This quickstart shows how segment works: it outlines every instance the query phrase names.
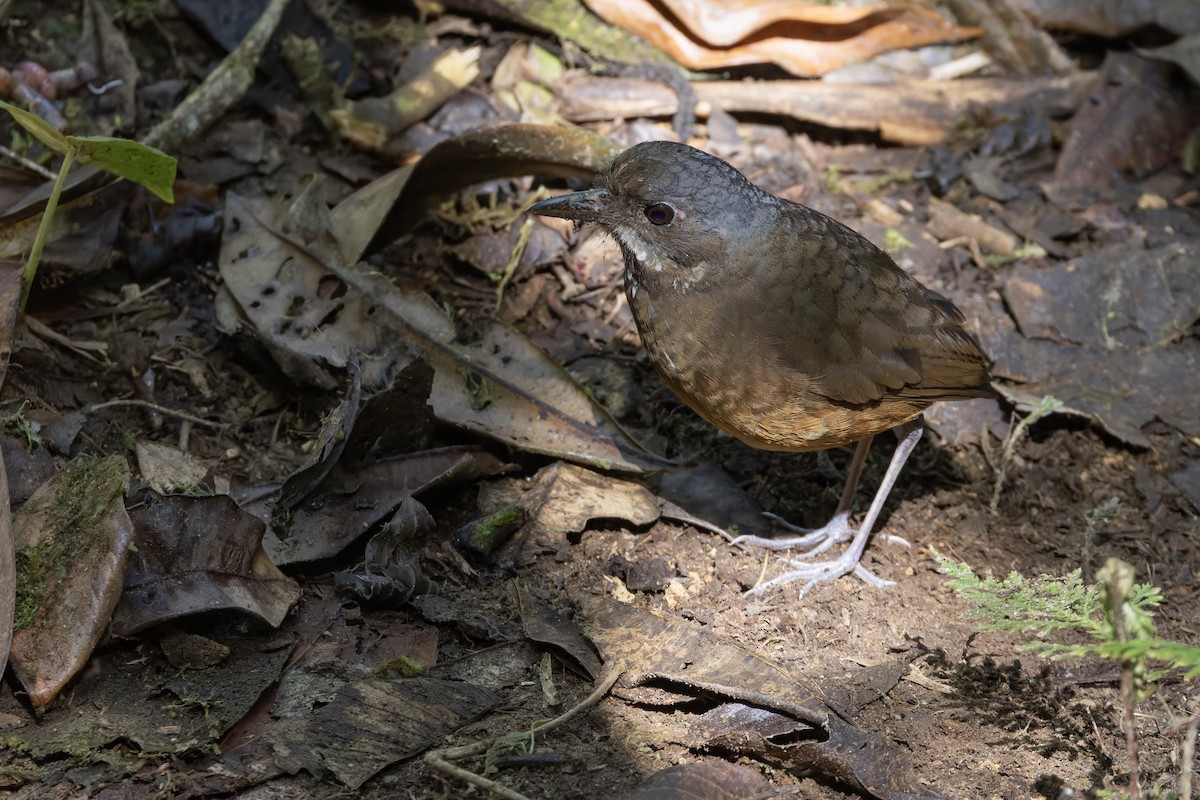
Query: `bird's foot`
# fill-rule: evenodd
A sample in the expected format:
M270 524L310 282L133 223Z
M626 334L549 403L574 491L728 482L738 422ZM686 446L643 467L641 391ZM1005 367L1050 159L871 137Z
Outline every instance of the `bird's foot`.
M871 533L872 515L868 516L853 537L848 524L848 515L840 512L823 528L789 541L799 546L812 546L808 551L782 559L791 569L783 574L762 583L745 592L746 596L758 595L769 589L803 581L798 597L803 596L816 585L839 578L852 573L871 586L882 588L894 584L873 574L860 563ZM843 553L835 559L822 561L808 561L835 545L849 541ZM884 537L893 540L908 545L901 537ZM764 540L770 542L777 542L781 540Z
M849 524L849 512L838 512L824 527L812 529L799 527L770 512L764 512L763 516L771 519L798 536L775 538L752 535L741 535L734 537L727 537L732 544L747 547L758 547L775 551L799 548L811 548L794 557L801 559L814 557L836 545L852 540L853 531ZM880 533L875 537L889 544L897 544L907 547L911 544L903 537Z
M874 526L890 491L905 462L921 436L922 429L917 421L907 423L902 427L903 437L894 454L882 481L860 526L839 558L830 561L806 562L801 559L809 558L848 538L836 528L831 535L828 526L820 532L822 540L801 556L783 559L792 569L788 572L748 590L745 595L757 595L770 588L800 581L805 582L800 591L801 597L816 585L839 578L852 573L873 587L885 587L893 584L874 575L860 563ZM865 454L864 444L860 442L855 461ZM838 520L839 513L831 523L846 526L846 519ZM885 537L889 540L909 544L898 537ZM849 499L844 495L842 505L849 506Z
M744 596L753 596L761 594L770 589L801 581L805 582L801 588L797 599L801 598L810 590L819 584L837 579L851 573L876 589L894 585L893 581L880 578L869 571L860 562L861 552L855 552L855 548L850 548L836 560L817 562L807 562L796 559L785 559L786 563L794 569L768 581L761 583L744 592Z
M732 544L745 547L758 547L773 550L784 550L798 548L809 548L800 557L813 557L837 544L851 540L853 532L849 525L849 512L837 513L824 527L813 529L800 528L771 513L763 514L780 523L789 530L800 535L791 537L777 538L762 537L753 535L742 535L731 540Z

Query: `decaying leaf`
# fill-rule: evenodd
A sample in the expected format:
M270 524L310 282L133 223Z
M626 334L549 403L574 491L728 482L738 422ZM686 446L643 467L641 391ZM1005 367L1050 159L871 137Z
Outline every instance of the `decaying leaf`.
M750 767L713 759L701 762L679 764L660 770L643 781L631 792L623 796L621 800L691 800L696 797L708 800L740 800L744 798L761 796L770 791L770 787L759 771Z
M481 488L480 505L485 510L515 506L525 509L529 519L522 536L545 534L554 538L580 532L594 519L619 520L637 527L650 525L660 517L657 497L643 485L594 472L574 465L558 462L541 469L532 480L518 479L494 482Z
M330 370L342 370L360 353L377 354L381 359L394 351L380 341L384 331L371 317L375 305L361 293L344 293L313 258L272 234L269 225L282 230L288 220L286 210L273 203L247 200L231 192L226 199L226 224L221 245L220 267L225 290L234 300L238 310L259 339L294 380L328 390L338 385Z
M145 657L131 659L127 650L93 656L86 680L81 680L73 694L74 712L60 714L52 708L53 724L31 725L20 732L21 746L36 758L84 753L103 758L115 739L146 754L179 753L211 753L223 735L256 705L264 691L278 679L292 648L286 637L274 642L260 637L213 634L229 652L215 664L202 668L176 668L157 657L153 644L147 641ZM79 709L103 709L103 716L79 713Z
M39 265L38 280L52 284L95 274L109 267L124 211L133 192L127 185L113 187L104 192L89 195L59 207L56 211L53 227ZM40 221L40 217L9 225L0 224L0 261L23 261L33 243ZM34 203L46 193L44 185L31 192L29 202Z
M475 447L450 447L429 450L376 462L360 469L341 472L323 484L306 502L293 510L286 525L276 525L285 533L267 532L263 545L275 564L284 565L315 561L336 555L375 526L387 521L410 495L438 486L501 473L506 469L504 463L483 449Z
M353 791L389 764L418 754L442 741L444 736L498 705L502 700L488 689L461 682L427 678L391 679L366 678L341 684L328 700L310 714L282 719L267 735L277 763L292 771L303 769L318 775L328 771Z
M362 398L362 389L358 370L352 363L348 372L347 386L337 405L328 411L322 419L321 427L313 441L313 445L304 465L289 476L281 488L279 508L285 510L294 508L313 492L338 465L355 424Z
M828 739L818 742L806 737L793 718L756 705L741 703L725 703L699 715L688 728L682 743L697 750L710 749L734 753L787 765L792 769L820 775L824 780L853 787L866 796L883 800L942 800L943 795L921 784L914 774L909 751L878 734L858 728L836 715L829 717Z
M419 551L437 524L424 505L410 495L403 500L393 516L367 543L361 567L353 571L334 573L334 580L338 589L368 605L380 607L397 607L408 601L414 594L422 594L430 590L430 582L421 572L418 560Z
M18 590L11 655L14 672L28 691L31 703L38 708L46 706L87 661L104 632L119 598L134 529L123 503L130 472L124 458L116 455L101 459L83 458L42 486L15 515L14 528Z
M519 448L615 469L639 471L659 460L639 447L566 372L520 334L497 323L487 328L479 345L459 345L452 325L427 295L401 293L378 275L339 264L333 247L323 246L324 263L313 249L281 233L289 226L280 209L262 201L249 202L232 194L227 197L227 232L222 241L221 270L238 310L283 367L299 380L330 389L334 383L329 368L341 368L362 353L380 370L410 350L418 350L436 371L430 403L439 419L497 438Z
M375 393L365 400L349 433L341 463L342 468L352 468L376 459L427 449L432 439L435 420L428 404L434 375L432 368L422 359L414 357L411 362L402 368L389 388Z
M530 593L523 585L519 590L522 627L527 638L539 644L552 646L570 657L584 672L589 680L595 680L602 674L603 665L596 648L575 623L563 617Z
M1136 52L1145 57L1169 61L1177 65L1186 71L1194 83L1200 84L1200 30L1196 30L1170 44L1161 47L1149 49L1141 49Z
M681 713L702 698L715 706L697 717L691 725L681 727L683 744L698 750L707 748L768 758L850 786L878 798L938 797L916 781L907 751L882 736L857 728L837 714L829 712L819 688L806 686L781 666L731 644L718 641L696 624L654 614L604 598L587 598L583 606L584 632L594 641L606 661L624 660L631 672L614 687L615 695L639 704L667 706Z
M997 385L1002 393L1020 404L1034 406L1048 393L1065 403L1061 412L1092 419L1113 435L1135 446L1148 447L1151 441L1141 428L1157 418L1192 436L1200 435L1200 411L1194 401L1200 394L1200 345L1187 332L1200 317L1200 290L1195 279L1195 264L1200 255L1194 243L1176 243L1146 251L1127 244L1080 259L1048 267L1019 265L1003 291L1020 331L996 318L982 336L986 350L995 359L994 374L1018 382Z
M197 613L230 609L252 614L272 626L278 626L301 593L297 583L280 572L260 546L266 526L260 520L243 511L226 495L206 497L178 497L152 498L133 512L137 548L126 573L124 592L112 620L112 632L118 636L129 636L158 624Z
M616 684L621 695L654 705L675 705L682 698L695 693L699 686L726 686L731 696L754 695L765 706L779 713L789 714L809 727L819 730L827 727L829 714L820 697L820 690L773 663L735 645L716 641L695 624L652 613L604 598L587 597L581 608L584 632L595 645L606 662L624 659L633 675L651 675L664 688L641 688L649 681L624 679Z
M140 439L135 446L139 475L156 493L165 494L177 491L185 492L194 491L199 487L209 470L208 466L192 455L176 447L159 442Z
M1046 187L1047 193L1061 203L1097 195L1108 198L1123 179L1144 177L1176 159L1184 143L1200 122L1200 111L1192 95L1172 79L1173 66L1161 61L1148 60L1132 53L1109 52L1087 102L1081 105L1071 122L1071 131L1059 157L1052 182Z

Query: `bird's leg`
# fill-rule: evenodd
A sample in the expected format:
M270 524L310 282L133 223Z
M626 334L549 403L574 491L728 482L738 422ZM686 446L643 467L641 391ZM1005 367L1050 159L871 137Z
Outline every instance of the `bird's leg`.
M904 465L923 433L922 420L919 418L900 427L902 438L897 447L883 479L866 515L848 547L837 560L810 563L796 559L786 560L793 570L752 588L745 593L751 595L762 593L766 589L799 581L806 581L800 592L800 597L817 584L841 577L852 572L867 583L881 588L892 583L874 575L861 565L860 561L872 531L887 498ZM799 558L808 557L829 547L825 544Z
M762 537L753 535L741 535L731 540L733 544L777 550L797 548L811 548L804 555L814 556L841 542L849 541L853 533L849 524L850 509L873 438L868 436L858 441L852 460L848 468L845 486L839 505L833 517L823 527L812 529L803 528L794 525L773 514L765 514L791 531L801 535L781 538Z
M747 535L728 537L733 544L776 550L798 548L812 548L798 556L802 558L815 556L836 544L849 541L853 534L849 521L851 507L874 436L868 436L858 441L847 474L844 490L835 514L825 526L813 529L800 527L770 512L762 514L799 536L778 538ZM901 537L883 533L883 537L887 542L909 546L908 542Z

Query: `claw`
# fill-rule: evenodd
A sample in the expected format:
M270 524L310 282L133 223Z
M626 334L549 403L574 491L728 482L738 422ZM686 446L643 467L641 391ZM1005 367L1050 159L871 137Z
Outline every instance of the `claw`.
M783 560L793 569L744 592L746 596L759 595L769 589L801 581L805 582L799 593L800 598L816 585L840 578L851 573L871 586L882 588L894 584L873 574L860 563L874 526L890 491L903 466L922 434L922 429L918 423L908 425L869 509L853 539L849 536L848 511L841 511L823 528L807 532L803 536L779 540L748 536L740 536L733 540L735 544L765 547L772 549L785 549L791 546L812 546L808 551ZM814 562L805 561L849 539L850 543L839 557L833 560ZM887 540L908 545L907 541L899 537L885 535Z

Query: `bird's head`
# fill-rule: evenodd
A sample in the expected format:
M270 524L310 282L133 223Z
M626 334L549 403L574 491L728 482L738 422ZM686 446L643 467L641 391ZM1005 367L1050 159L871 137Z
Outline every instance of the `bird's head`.
M742 249L756 237L755 230L768 229L779 208L779 200L755 186L727 162L687 145L657 140L636 145L619 154L607 170L598 175L593 189L539 201L530 208L530 212L597 224L618 239L631 277L638 282L665 280L683 289L715 278L721 264L742 263Z

